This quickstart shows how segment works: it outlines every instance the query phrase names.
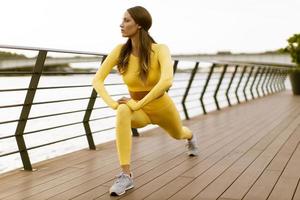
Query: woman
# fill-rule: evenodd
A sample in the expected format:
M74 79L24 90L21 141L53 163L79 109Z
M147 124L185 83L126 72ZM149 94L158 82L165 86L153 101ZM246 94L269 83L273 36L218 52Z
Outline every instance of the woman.
M188 139L187 144L190 156L196 156L198 152L196 139L188 128L182 126L179 114L173 102L166 92L171 87L173 78L173 70L171 58L168 48L162 44L157 44L149 34L148 31L152 24L151 16L147 10L139 5L128 9L125 13L121 25L122 36L129 38L125 44L117 45L107 57L93 79L93 86L97 92L108 105L117 112L116 119L116 144L118 152L119 160L122 171L117 177L117 179L110 189L110 194L114 196L124 194L128 189L133 188L133 180L130 168L131 146L131 128L138 128L143 127L149 124L156 124L168 132L174 139ZM131 98L123 97L115 102L106 91L103 82L114 66L117 66L119 72L128 88Z

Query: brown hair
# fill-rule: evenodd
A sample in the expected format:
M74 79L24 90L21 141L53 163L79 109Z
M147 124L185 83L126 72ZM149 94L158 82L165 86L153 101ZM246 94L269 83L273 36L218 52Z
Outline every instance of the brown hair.
M150 28L152 24L152 19L150 14L144 7L138 6L136 6L131 8L127 9L127 11L137 24L141 26L141 28L139 32L139 54L140 74L140 78L144 81L146 81L150 65L150 57L152 49L151 48L152 43L156 43L153 38L149 35L148 31ZM121 74L125 73L128 67L129 58L132 51L132 46L131 41L129 38L126 43L123 46L120 53L118 63L118 69Z

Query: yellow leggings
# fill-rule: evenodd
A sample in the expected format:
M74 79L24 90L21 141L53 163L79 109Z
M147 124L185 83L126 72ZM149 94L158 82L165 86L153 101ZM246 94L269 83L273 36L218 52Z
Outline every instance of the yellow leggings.
M191 131L186 127L182 126L181 120L178 112L173 102L166 92L162 97L156 99L149 103L141 109L136 111L132 111L126 104L120 104L117 109L116 126L116 142L118 153L120 165L129 165L131 158L131 149L132 143L131 128L140 128L145 126L149 124L156 124L168 132L170 136L176 139L190 139L192 135Z

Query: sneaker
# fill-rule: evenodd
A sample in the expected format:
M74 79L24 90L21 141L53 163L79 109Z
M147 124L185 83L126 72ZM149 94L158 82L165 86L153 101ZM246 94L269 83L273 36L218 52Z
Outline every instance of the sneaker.
M120 174L116 176L117 179L111 187L109 191L111 196L119 196L123 194L128 190L134 187L133 182L132 176L130 176L122 172Z
M198 152L197 139L195 135L193 135L192 139L188 139L187 142L186 147L187 145L188 151L188 155L191 156L197 156L198 154Z

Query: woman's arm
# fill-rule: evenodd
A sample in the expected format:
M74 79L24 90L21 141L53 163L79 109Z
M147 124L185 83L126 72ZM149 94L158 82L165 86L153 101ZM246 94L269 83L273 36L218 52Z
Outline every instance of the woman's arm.
M159 97L165 93L167 89L168 89L172 86L173 78L173 69L172 62L169 50L167 46L165 45L161 45L158 54L158 58L161 72L160 79L158 82L144 98L137 102L133 100L128 101L127 104L132 110L137 110L141 108L153 100Z
M111 71L113 67L117 65L117 63L121 47L123 46L121 44L116 47L113 50L107 57L104 61L99 69L96 74L92 82L92 84L97 93L98 93L107 105L113 109L117 109L118 105L119 105L118 102L114 101L110 96L106 90L104 86L104 81L107 76Z

